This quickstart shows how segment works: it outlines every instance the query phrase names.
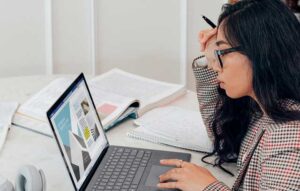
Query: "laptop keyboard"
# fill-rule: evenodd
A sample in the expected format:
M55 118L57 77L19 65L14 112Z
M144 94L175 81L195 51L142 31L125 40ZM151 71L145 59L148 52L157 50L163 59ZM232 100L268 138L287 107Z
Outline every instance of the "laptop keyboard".
M105 190L106 191L116 191L114 190L123 191L136 191L140 180L146 167L151 155L151 151L147 151L136 149L125 148L121 148L115 147L109 157L107 162L104 167L101 171L95 183L92 187L92 190L99 191Z

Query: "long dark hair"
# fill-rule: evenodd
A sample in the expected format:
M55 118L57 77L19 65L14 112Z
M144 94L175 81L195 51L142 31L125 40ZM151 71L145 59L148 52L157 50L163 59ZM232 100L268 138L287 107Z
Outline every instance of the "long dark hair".
M281 104L280 100L292 100L300 104L300 23L292 12L279 0L243 0L233 5L225 5L219 19L218 24L222 24L225 37L232 47L239 46L243 47L241 53L248 57L252 63L253 75L253 87L257 100L268 116L278 123L289 121L300 120L300 111L291 111ZM230 99L223 90L219 88L220 97L216 107L214 118L211 124L215 139L213 152L203 157L202 162L207 157L217 154L217 158L214 164L226 171L221 165L225 162L236 162L240 149L240 145L248 130L253 115L257 113L261 113L258 104L251 97L244 97L237 99Z

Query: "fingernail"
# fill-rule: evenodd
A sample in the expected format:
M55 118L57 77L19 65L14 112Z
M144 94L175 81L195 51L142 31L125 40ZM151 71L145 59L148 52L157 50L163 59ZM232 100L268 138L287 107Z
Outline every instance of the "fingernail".
M161 186L160 182L158 185L157 183L157 187L160 187Z
M166 160L160 160L160 162L164 162Z

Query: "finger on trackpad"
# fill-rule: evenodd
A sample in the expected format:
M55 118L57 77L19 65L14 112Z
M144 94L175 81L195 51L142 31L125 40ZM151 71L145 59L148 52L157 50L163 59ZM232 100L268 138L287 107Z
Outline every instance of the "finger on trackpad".
M146 186L156 187L159 182L159 177L162 173L163 174L169 170L173 168L174 167L162 166L156 165L152 165L151 170L150 168L150 172L146 180L145 185Z

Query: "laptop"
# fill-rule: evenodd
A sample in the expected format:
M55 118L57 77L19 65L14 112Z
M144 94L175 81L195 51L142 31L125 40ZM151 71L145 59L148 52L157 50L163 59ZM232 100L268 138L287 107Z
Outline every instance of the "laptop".
M126 191L155 191L160 190L155 186L159 181L158 176L172 168L168 166L161 166L159 163L160 159L168 159L175 158L190 161L191 155L186 153L173 152L118 146L113 146L109 144L94 103L85 78L82 72L47 112L47 117L71 179L74 187L77 191L88 190L107 191L111 190Z

